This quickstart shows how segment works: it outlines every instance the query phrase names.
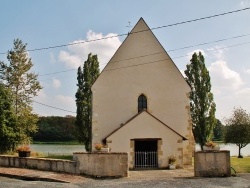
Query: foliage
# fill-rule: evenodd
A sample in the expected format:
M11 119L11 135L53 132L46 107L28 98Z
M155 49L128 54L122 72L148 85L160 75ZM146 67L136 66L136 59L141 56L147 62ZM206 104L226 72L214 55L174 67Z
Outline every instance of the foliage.
M18 152L29 151L30 151L30 147L27 145L21 145L23 146L19 146L17 149Z
M15 148L17 144L17 124L16 117L14 113L11 105L12 103L10 95L8 90L6 89L5 88L4 84L0 83L0 153L7 153L13 151L14 151Z
M206 143L205 146L210 147L215 147L217 144L212 141L210 141Z
M96 151L97 150L101 150L102 147L103 149L103 144L99 143L96 143L95 146Z
M200 145L202 150L206 142L211 139L213 129L216 123L215 112L216 106L213 100L213 95L211 92L211 86L209 72L205 65L205 60L201 52L200 51L198 55L194 53L190 61L191 63L187 65L187 70L185 70L186 80L191 87L191 91L189 95L190 101L190 107L192 122L193 132L196 142Z
M223 139L225 128L224 126L219 119L217 119L216 124L213 130L213 140L220 141L224 140Z
M170 155L168 158L169 162L169 164L175 164L175 163L177 159L176 155L172 155L174 154Z
M37 79L37 75L31 71L33 64L26 51L27 44L23 44L23 42L19 39L14 39L14 48L8 52L7 57L9 64L4 64L6 63L1 62L1 69L0 76L3 81L5 85L10 91L10 95L12 99L12 103L17 120L18 128L17 132L19 137L16 141L20 143L29 143L31 139L30 134L37 131L36 121L38 120L36 115L32 114L32 97L36 96L38 92L42 87Z
M239 147L239 151L238 156L239 158L243 158L242 157L240 153L241 149L250 143L250 114L241 108L235 108L231 117L227 119L226 120L226 128L224 140L225 144L231 143L235 144Z
M92 55L91 52L88 56L88 59L84 62L84 66L82 71L81 65L78 69L77 75L78 85L77 83L78 88L75 96L76 98L77 113L76 117L76 121L75 123L77 131L77 137L80 143L84 143L86 151L90 151L91 150L92 130L91 132L92 126L91 122L92 120L92 115L91 117L92 109L92 98L91 87L99 75L99 64L98 60L97 55Z
M33 140L36 141L56 142L69 141L76 140L75 134L76 134L74 123L75 121L75 117L71 116L62 117L56 116L49 116L45 117L39 117L38 123L38 132L33 135Z

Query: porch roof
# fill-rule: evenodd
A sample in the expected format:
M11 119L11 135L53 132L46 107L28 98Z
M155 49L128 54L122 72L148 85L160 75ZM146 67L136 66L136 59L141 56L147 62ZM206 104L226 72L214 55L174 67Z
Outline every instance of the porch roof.
M136 118L143 113L146 113L162 124L164 126L169 129L173 132L179 136L184 140L189 140L183 136L173 129L159 119L150 113L146 110L143 110L137 114L136 115L132 117L124 123L122 124L121 125L121 126L113 131L107 136L103 139L103 142L106 143L106 139L112 135L117 132L122 128L128 124L128 123L132 121Z

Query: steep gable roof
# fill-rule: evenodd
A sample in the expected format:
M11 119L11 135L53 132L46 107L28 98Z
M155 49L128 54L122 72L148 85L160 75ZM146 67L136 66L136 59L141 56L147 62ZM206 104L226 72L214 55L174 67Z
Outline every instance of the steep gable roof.
M129 119L128 121L123 124L118 128L113 131L107 136L103 139L104 144L105 143L107 138L114 134L127 125L127 124L135 119L143 113L147 113L148 115L152 117L156 120L161 124L172 131L173 132L177 135L181 137L183 140L187 140L187 138L186 138L174 130L163 122L153 115L146 110L144 110L142 111Z
M190 87L177 67L171 58L158 40L153 33L146 23L141 17L134 27L120 46L105 67L94 84L100 79L101 79L102 75L106 73L106 72L129 68L137 66L141 66L154 63L167 61L172 63L175 67L176 71L182 79L181 79L190 89ZM164 59L160 58L160 54L165 54L166 56ZM150 61L146 62L141 58L148 58ZM135 46L131 47L131 40ZM143 41L144 46L140 45L141 41ZM127 50L121 50L125 48ZM136 59L137 61L132 61ZM151 46L153 42L153 46Z

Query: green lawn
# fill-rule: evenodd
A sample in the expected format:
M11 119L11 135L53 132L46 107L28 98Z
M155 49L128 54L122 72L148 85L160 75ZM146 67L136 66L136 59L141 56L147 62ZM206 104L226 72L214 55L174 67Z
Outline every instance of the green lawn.
M250 173L250 157L239 158L235 157L231 157L231 166L235 169L237 173Z

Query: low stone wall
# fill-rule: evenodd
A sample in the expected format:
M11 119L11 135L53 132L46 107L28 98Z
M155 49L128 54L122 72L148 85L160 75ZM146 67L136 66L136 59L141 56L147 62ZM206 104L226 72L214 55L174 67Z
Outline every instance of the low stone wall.
M73 160L76 161L77 170L75 171L79 174L86 174L91 176L102 177L127 177L128 175L128 153L90 153L82 152L80 153L74 153L73 156Z
M47 171L62 172L75 174L76 172L76 163L75 161L65 160L50 159L38 158L34 158L30 157L26 158L21 158L14 156L2 156L4 155L0 156L0 166L7 167L27 168L34 169L42 170Z
M215 151L209 150L211 151L199 151L194 153L194 170L195 176L200 177L226 177L231 176L230 151L225 150L219 151Z
M26 158L20 158L16 156L2 155L0 157L0 166L7 167L27 168L47 171L62 172L74 174L82 174L97 177L128 177L128 153L73 153L73 161L69 160L62 160L43 158L34 158L30 157Z

